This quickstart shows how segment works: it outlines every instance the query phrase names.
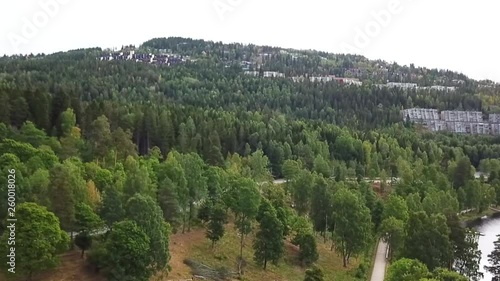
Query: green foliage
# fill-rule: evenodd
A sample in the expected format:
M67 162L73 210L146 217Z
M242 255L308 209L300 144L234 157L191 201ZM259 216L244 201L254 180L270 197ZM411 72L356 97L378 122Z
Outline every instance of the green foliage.
M80 232L89 232L97 229L103 225L101 218L97 215L89 205L84 203L77 203L75 210L75 222L76 230Z
M105 259L108 279L112 281L123 281L128 280L147 281L151 277L153 272L150 267L153 259L151 255L150 240L144 231L134 222L127 220L113 225L113 230L110 234L105 245L107 255Z
M89 233L88 231L83 231L76 235L74 242L77 247L81 249L81 256L83 259L85 251L91 248L92 244L92 237Z
M316 177L316 178L312 192L311 206L310 215L309 215L313 223L315 231L322 232L325 239L327 234L328 230L332 225L333 220L332 213L333 212L332 205L332 201L333 191L331 187L331 183L326 181L322 176Z
M424 264L417 260L411 259L405 259L405 258L397 261L390 265L388 269L387 274L386 281L415 281L423 279L429 276L429 272L427 268Z
M199 155L195 153L191 153L189 154L182 154L177 156L180 163L184 171L187 184L188 196L188 215L187 219L188 225L188 232L191 228L191 222L196 216L196 204L207 195L207 179L204 174L205 164Z
M311 268L306 270L305 275L304 281L323 281L324 279L324 275L322 271L319 267L315 266L314 266Z
M127 218L135 223L147 236L150 243L149 247L150 251L149 254L151 257L151 265L153 269L158 270L165 269L170 258L169 247L169 226L164 220L162 211L157 202L147 195L136 194L131 198L128 201L125 208Z
M310 172L306 170L302 170L293 181L290 182L291 186L292 196L295 204L295 208L300 215L304 215L309 211L311 199L312 190L312 186L314 182L314 177Z
M493 277L492 281L497 280L500 278L500 235L497 235L497 239L494 243L494 250L489 254L488 255L488 259L489 265L484 267L486 270L491 273Z
M409 216L408 207L406 201L402 197L395 195L391 195L385 204L383 213L382 218L385 219L392 217L401 221L405 224L408 220Z
M142 215L129 214L151 239L149 255L163 262L164 258L151 252L167 247L169 224L189 231L199 212L212 230L209 238L218 239L223 233L222 212L233 211L241 236L240 250L256 216L260 200L266 196L275 210L276 219L283 225L283 235L314 240L313 229L322 232L326 242L328 231L333 232L334 244L344 257L361 253L368 240L374 238L373 228L393 245L394 255L421 259L430 269L457 264L456 270L472 278L477 273L477 252L474 240L450 217L463 209L474 208L481 212L500 201L500 146L497 137L420 132L412 123L401 122L400 109L414 107L430 107L442 110L477 110L486 113L495 111L496 89L478 89L478 82L450 71L401 66L350 55L337 55L313 51L283 51L278 48L208 42L183 38L166 38L148 41L136 51L158 53L158 47L197 60L193 63L160 67L131 62L95 61L107 50L85 49L49 55L0 58L0 163L2 178L6 178L6 169L16 168L17 203L34 202L54 211L64 230L86 229L95 216L85 204L96 210L109 227L126 217L122 204L139 194L153 207L136 207ZM293 83L288 79L267 79L242 75L241 60L258 61L262 71L281 71L288 77L316 75L359 76L365 87L349 87L331 83ZM452 84L457 78L466 82L455 91L445 93L380 89L370 85L402 78L421 85ZM380 178L382 195L394 191L385 204L363 177ZM100 269L108 253L96 243L89 256ZM0 189L0 220L5 224L6 190L4 184ZM283 194L269 190L281 190L281 185L271 185L272 176L287 180ZM475 166L489 178L474 179ZM216 208L204 214L199 207ZM316 246L300 246L307 253ZM447 279L432 274L423 278ZM83 235L76 242L86 245Z
M452 246L449 237L450 231L445 216L441 214L434 214L430 216L423 212L416 213L412 213L407 224L405 241L404 245L403 255L408 258L412 258L417 259L424 263L430 270L440 267L446 267L452 256Z
M15 255L15 273L20 276L23 276L29 279L36 273L54 268L58 265L59 259L59 254L67 249L69 244L69 238L67 234L60 229L58 218L44 207L38 205L34 203L21 203L16 208L16 217L18 221L15 224L15 230L10 228L0 237L2 252L7 254L3 257L4 263L3 269L5 269L8 262L10 262L10 257L5 257L13 251ZM9 239L11 230L15 232L15 240Z
M359 196L344 188L340 188L335 194L333 198L333 208L335 224L334 238L335 242L334 246L339 254L342 255L344 267L346 267L351 257L355 257L363 252L369 243L372 229L371 216L369 210L360 199Z
M259 223L259 230L256 234L253 244L254 252L254 258L257 264L263 267L264 271L267 267L268 260L269 261L277 264L280 258L283 256L284 252L283 226L281 222L278 218L275 210L268 200L262 200L259 209L257 220Z
M238 264L238 272L241 273L241 269L243 256L242 252L243 250L245 236L252 230L252 222L258 214L259 206L261 197L256 183L250 179L240 178L231 183L233 187L237 187L231 190L233 200L230 206L237 218L235 223L240 235L240 261Z
M115 223L125 218L125 213L120 196L120 193L113 187L109 187L103 194L102 203L99 209L99 214L101 218L105 221L108 227L111 227Z
M302 266L306 266L310 265L314 263L319 259L319 255L317 251L317 246L315 236L311 233L298 233L291 242L300 248L299 256L299 260L302 262Z
M225 225L227 222L227 215L222 205L218 204L214 206L209 210L207 229L206 234L207 238L212 241L212 247L224 236L225 230Z
M390 248L389 257L390 260L399 253L403 245L406 233L405 232L405 223L402 221L395 218L391 216L382 221L380 228L380 232L385 241L388 243Z

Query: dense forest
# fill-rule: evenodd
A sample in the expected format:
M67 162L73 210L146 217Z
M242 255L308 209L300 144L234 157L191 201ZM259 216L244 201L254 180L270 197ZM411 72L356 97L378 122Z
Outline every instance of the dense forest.
M136 52L153 53L166 51L195 58L183 65L159 66L131 61L99 61L98 57L111 51L99 49L85 49L46 55L0 57L0 177L8 183L0 186L0 228L2 253L10 250L8 217L16 216L16 274L28 278L57 266L60 253L77 246L89 264L110 280L148 280L159 272L170 272L169 237L175 233L188 233L194 228L205 228L207 237L215 248L230 226L234 226L240 237L238 262L232 274L244 278L244 267L253 262L265 270L268 264L283 264L285 243L291 242L300 249L299 258L307 280L323 280L321 269L315 264L318 259L317 243L330 243L333 255L339 255L346 269L354 258L370 258L370 251L381 236L389 245L391 265L387 278L398 281L411 272L413 280L480 280L477 233L463 226L459 212L465 209L480 214L500 202L500 138L491 136L472 136L425 132L416 125L402 121L400 109L412 107L426 107L447 110L462 109L496 113L499 95L498 88L487 81L476 81L456 72L403 66L350 55L338 55L313 51L285 50L273 47L221 43L181 38L152 39L136 48ZM279 71L289 75L323 75L354 76L365 82L361 87L309 82L296 83L286 78L268 79L243 75L242 61L250 61L257 71ZM423 86L464 81L456 92L428 92L376 88L374 84L389 81L417 82ZM367 263L362 263L351 274L351 280L368 280ZM251 233L254 260L245 260L242 252ZM15 211L9 202L10 190L15 190ZM273 184L273 179L284 179L284 184ZM381 183L375 189L371 182L376 179Z

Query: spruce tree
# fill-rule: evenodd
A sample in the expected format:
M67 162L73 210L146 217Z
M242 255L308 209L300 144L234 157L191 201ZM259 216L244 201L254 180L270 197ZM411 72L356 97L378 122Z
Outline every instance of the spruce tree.
M264 271L266 269L268 261L270 261L276 264L283 255L284 251L283 230L283 225L277 217L276 211L269 202L268 200L263 200L259 208L259 213L257 217L260 227L256 235L253 246L255 251L254 256L256 263L263 267Z
M209 221L207 226L206 237L212 241L212 249L218 241L224 236L225 230L224 226L227 221L226 211L222 205L218 204L214 206L210 209Z

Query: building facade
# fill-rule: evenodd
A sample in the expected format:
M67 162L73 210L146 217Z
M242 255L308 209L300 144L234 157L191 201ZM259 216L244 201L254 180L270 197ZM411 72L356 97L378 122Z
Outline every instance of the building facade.
M402 109L401 113L403 120L413 122L421 125L428 130L432 132L446 131L465 134L500 135L500 114L490 114L488 120L484 120L482 112L476 111L444 111L440 113L437 109L419 108Z

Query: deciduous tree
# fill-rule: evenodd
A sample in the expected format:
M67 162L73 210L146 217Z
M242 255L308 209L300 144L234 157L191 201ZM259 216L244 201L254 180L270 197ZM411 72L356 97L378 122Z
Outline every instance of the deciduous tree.
M10 231L5 231L0 240L3 253L6 253L3 257L7 263L13 261L6 255L15 255L15 273L20 276L24 276L31 281L33 274L56 267L59 261L59 254L68 248L69 238L67 234L60 227L58 218L44 207L38 205L34 203L20 203L16 209L16 215L17 221L15 225L15 243L12 243L13 240L9 240L10 235ZM16 248L13 254L11 248Z

